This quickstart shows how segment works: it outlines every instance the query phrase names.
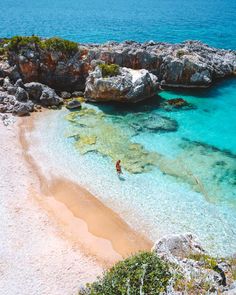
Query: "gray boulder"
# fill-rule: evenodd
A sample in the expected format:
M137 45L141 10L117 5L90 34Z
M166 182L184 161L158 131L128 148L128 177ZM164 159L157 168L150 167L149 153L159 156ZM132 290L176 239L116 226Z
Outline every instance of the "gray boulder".
M17 102L14 106L12 111L13 113L14 114L18 116L22 116L29 115L30 112L34 111L34 104L30 101L29 101L25 103L21 102Z
M21 102L26 101L29 99L29 96L25 89L21 88L22 87L17 87L15 94L16 100Z
M18 87L13 86L9 86L8 88L7 86L7 91L9 95L15 95L17 88Z
M72 93L72 97L84 97L84 92L80 91L76 91Z
M64 99L67 99L71 97L71 93L70 93L66 91L62 91L60 94L60 97Z
M43 106L57 106L59 105L63 102L62 98L59 97L53 89L43 84L36 82L32 82L30 83L26 83L25 86L26 91L28 92L29 98L30 99L35 102L42 105Z
M16 87L20 87L24 89L24 84L22 80L23 79L19 79L15 82L14 86Z
M120 68L119 72L116 76L106 77L102 77L102 71L98 65L93 72L90 72L89 76L86 81L85 98L91 101L114 101L119 102L134 103L154 96L158 88L158 84L157 77L146 70L135 70L127 68Z
M199 243L200 242L197 242L195 236L190 233L186 233L188 234L174 235L169 235L162 238L156 241L152 249L152 251L156 252L159 256L172 256L176 257L185 258L189 256L191 254L204 254L205 252Z

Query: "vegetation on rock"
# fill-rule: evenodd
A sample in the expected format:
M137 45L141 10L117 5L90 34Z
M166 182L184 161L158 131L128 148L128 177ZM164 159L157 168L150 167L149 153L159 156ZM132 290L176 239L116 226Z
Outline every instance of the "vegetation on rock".
M178 50L176 54L177 57L180 58L186 54L187 53L183 50Z
M107 77L117 76L119 73L119 65L115 64L100 64L99 66L102 72L102 75L104 78Z
M153 295L160 294L165 292L169 281L171 279L171 275L169 271L168 265L157 256L153 253L146 252L142 252L116 264L109 271L105 273L104 277L99 279L98 281L91 284L88 284L86 289L80 291L79 294L82 295L88 294L95 295L107 294L111 295L134 294L132 295L145 294Z
M15 36L8 40L8 45L7 47L9 51L12 51L19 52L21 48L26 46L30 47L32 46L39 45L41 41L41 40L39 37L35 36Z
M40 43L41 48L46 49L50 51L59 51L63 53L75 53L78 49L78 44L75 42L74 42L67 40L62 39L57 37L53 37L45 40Z
M39 48L51 51L59 51L63 53L74 53L78 50L78 46L76 42L74 42L67 40L62 39L57 37L53 37L48 39L43 40L37 36L15 36L8 40L8 45L7 47L9 51L14 51L18 53L22 48L27 47L34 47L38 46Z

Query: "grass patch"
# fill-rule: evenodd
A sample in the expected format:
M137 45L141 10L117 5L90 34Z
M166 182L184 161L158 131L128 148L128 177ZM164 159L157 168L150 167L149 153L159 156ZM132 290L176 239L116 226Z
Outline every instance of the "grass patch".
M111 65L105 64L100 64L99 66L102 72L102 76L104 77L108 77L117 76L119 73L119 65L115 64L109 64Z
M171 277L167 264L164 262L153 253L146 252L142 252L127 259L118 263L108 271L104 274L103 278L101 278L96 282L87 285L86 289L80 291L78 295L83 295L87 294L94 295L117 295L130 294L134 295L143 294L153 295L159 294L166 291L167 284Z

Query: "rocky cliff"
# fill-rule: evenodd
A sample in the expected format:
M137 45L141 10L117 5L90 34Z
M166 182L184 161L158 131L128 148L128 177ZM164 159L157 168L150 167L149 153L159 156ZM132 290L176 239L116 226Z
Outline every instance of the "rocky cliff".
M217 80L229 76L234 75L236 71L236 51L219 49L214 48L197 41L189 41L179 44L160 43L153 42L139 43L131 41L127 41L122 43L110 42L101 45L95 44L77 44L77 49L67 52L59 47L39 46L38 40L29 41L9 49L8 60L0 64L0 75L6 75L10 73L13 78L22 78L24 82L30 82L34 81L46 84L54 89L72 91L85 89L85 82L94 61L99 60L109 64L118 64L119 66L134 69L145 69L156 75L159 81L163 86L176 87L207 87Z

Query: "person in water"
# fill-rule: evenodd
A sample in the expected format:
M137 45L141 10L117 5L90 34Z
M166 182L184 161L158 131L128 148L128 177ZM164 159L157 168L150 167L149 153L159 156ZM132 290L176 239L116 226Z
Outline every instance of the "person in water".
M118 175L122 174L121 165L120 166L121 160L118 160L116 163L116 170Z

